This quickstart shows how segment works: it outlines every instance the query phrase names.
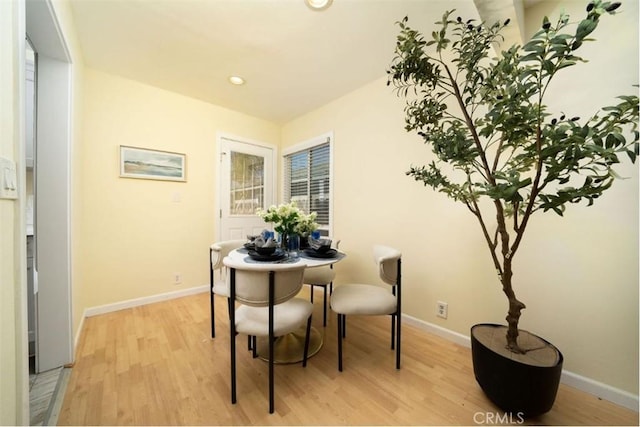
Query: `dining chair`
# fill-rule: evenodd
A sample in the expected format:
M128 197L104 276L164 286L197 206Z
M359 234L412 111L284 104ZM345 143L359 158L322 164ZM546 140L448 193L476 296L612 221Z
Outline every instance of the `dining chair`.
M295 331L306 322L306 328L302 366L306 367L308 355L313 306L309 301L296 297L302 287L303 274L306 265L301 259L294 263L249 263L243 260L236 260L226 257L223 262L229 269L228 279L230 300L240 304L231 304L230 317L231 400L234 405L236 401L236 334L245 334L250 337L267 337L268 347L269 413L273 413L275 409L274 390L274 352L275 338Z
M309 285L310 287L310 300L312 304L314 301L314 287L318 286L323 288L323 327L326 326L327 316L327 287L330 287L329 294L333 293L333 280L335 279L336 273L333 267L333 263L332 265L326 266L314 267L306 269L304 275L304 284ZM332 247L339 249L340 240L332 239Z
M210 246L210 301L211 323L211 337L215 339L215 316L214 295L219 295L225 297L229 302L229 291L226 279L226 270L223 264L223 259L233 250L242 247L247 240L238 239L236 240L229 240L217 242Z
M373 249L375 263L378 265L379 275L383 283L391 286L391 290L372 284L345 284L336 287L331 296L331 309L337 313L338 343L338 366L339 372L343 370L342 352L343 340L346 336L346 315L391 315L391 348L396 350L396 369L400 369L401 339L401 253L393 248L381 245L375 245Z

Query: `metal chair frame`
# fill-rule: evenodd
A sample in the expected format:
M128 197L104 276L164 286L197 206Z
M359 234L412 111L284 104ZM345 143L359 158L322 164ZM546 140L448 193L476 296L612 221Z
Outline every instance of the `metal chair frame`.
M268 310L269 316L268 333L268 351L269 355L268 359L269 401L269 413L274 413L275 409L274 386L274 346L275 342L274 329L275 284L275 271L269 271L269 299ZM236 359L236 346L235 305L231 303L230 316L231 378L231 401L233 405L237 402ZM310 315L307 321L303 360L302 366L306 367L307 363L312 315ZM232 302L236 300L236 268L230 268L230 296L229 300ZM252 348L254 357L256 356L255 337L249 336L249 341Z

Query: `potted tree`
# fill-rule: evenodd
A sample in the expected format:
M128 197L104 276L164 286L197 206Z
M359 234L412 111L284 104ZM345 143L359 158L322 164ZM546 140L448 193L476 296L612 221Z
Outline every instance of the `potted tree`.
M539 30L524 46L513 46L491 59L492 49L500 39L500 32L509 22L487 25L456 17L453 11L447 11L429 40L409 26L407 17L400 21L395 54L388 72L388 85L393 85L398 95L406 99L406 131L417 133L431 148L436 158L427 165L411 167L407 175L465 205L477 220L485 240L502 289L508 300L507 325L475 325L471 331L472 353L475 377L486 395L504 410L531 417L548 411L554 403L564 357L552 344L517 327L525 304L517 298L513 285L513 265L533 214L551 211L561 216L568 205L583 202L590 206L612 185L617 176L613 167L627 156L634 164L638 151L638 95L620 96L618 104L603 107L593 116L585 119L567 114L551 115L544 100L549 84L558 73L567 71L584 60L576 54L598 25L600 18L616 12L621 3L595 0L586 5L586 17L574 25L564 13L554 22L545 17Z

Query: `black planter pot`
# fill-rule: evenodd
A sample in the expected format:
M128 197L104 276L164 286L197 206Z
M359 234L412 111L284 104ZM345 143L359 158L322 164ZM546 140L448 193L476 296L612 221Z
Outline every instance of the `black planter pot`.
M552 407L556 397L562 371L563 357L559 350L542 338L536 337L556 351L558 355L556 363L551 366L535 366L511 359L506 355L499 354L481 342L475 335L479 328L499 328L501 333L506 331L506 327L502 325L490 324L480 324L471 327L471 344L474 373L477 381L489 399L504 411L527 418L536 416L548 412Z

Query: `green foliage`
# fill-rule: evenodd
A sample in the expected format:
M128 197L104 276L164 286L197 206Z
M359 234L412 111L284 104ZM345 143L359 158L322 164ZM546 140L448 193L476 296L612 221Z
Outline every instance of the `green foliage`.
M499 32L509 22L486 25L452 18L453 11L446 12L438 23L441 29L432 32L430 41L407 25L407 17L397 23L400 28L394 59L388 72L388 84L393 84L399 95L406 98L406 131L416 131L431 147L438 160L427 167L411 167L407 174L475 210L472 202L484 195L503 204L507 212L525 214L541 210L563 213L567 204L586 200L590 206L617 178L613 168L622 154L634 163L638 152L638 96L621 96L619 104L602 108L598 114L585 120L575 117L550 117L543 100L549 84L559 71L585 61L575 54L596 28L602 14L614 14L620 4L595 0L587 6L587 16L570 32L569 15L563 15L553 24L546 16L539 31L523 46L513 46L491 60L492 48L501 37ZM464 176L461 183L443 173L442 163L450 165Z

